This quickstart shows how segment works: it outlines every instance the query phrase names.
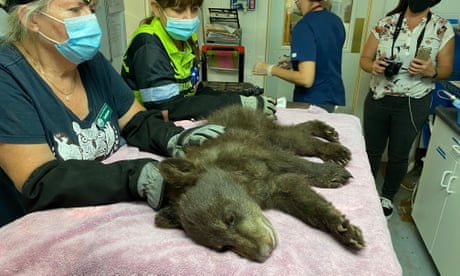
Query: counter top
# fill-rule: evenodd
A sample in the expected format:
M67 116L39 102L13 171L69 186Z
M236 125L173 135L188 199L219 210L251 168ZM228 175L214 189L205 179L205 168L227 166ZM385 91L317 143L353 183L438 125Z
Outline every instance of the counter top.
M460 135L460 127L457 123L457 109L453 107L447 107L439 106L435 108L435 112L436 116L439 116L442 120L446 122L446 123L456 134Z

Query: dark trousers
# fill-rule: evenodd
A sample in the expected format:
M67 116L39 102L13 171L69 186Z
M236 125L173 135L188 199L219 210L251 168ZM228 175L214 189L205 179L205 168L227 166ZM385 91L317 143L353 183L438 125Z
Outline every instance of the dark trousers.
M403 179L407 172L408 166L408 158L413 143L418 133L426 122L428 117L432 99L431 93L421 99L417 99L406 97L387 96L381 99L374 100L369 92L365 100L363 125L366 144L366 149L373 175L375 179L378 174L383 153L388 142L388 161L381 195L392 200L397 192Z

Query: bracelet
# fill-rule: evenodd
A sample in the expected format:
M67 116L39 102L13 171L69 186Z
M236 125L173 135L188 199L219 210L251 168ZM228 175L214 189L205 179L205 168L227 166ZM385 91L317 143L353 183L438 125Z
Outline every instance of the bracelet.
M272 69L274 65L269 65L266 70L267 76L272 76Z

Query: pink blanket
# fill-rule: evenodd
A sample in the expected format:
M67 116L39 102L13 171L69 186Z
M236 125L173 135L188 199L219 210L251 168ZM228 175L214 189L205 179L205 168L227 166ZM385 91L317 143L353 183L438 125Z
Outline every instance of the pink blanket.
M156 228L154 224L154 211L143 202L123 203L94 207L58 209L32 213L0 228L0 275L274 275L402 275L402 270L395 254L385 219L382 213L374 182L367 159L359 120L352 115L321 113L298 109L280 109L277 114L281 123L288 124L314 119L320 119L334 126L339 132L341 142L352 150L352 159L347 168L354 177L348 185L338 189L316 189L329 200L355 224L361 228L366 242L366 249L356 253L345 248L329 235L306 225L291 216L272 210L264 212L278 232L279 244L272 256L264 263L251 262L231 252L219 253L193 243L181 230L168 230ZM133 148L125 147L108 161L152 155L140 152Z

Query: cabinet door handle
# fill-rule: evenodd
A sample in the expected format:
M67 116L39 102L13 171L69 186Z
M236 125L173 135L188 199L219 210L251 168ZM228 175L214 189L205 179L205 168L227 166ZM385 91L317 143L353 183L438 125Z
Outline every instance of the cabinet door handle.
M441 187L445 188L449 185L448 184L444 184L445 180L447 176L448 175L453 173L453 171L444 171L444 172L441 179L440 184Z
M457 154L458 155L460 155L460 146L458 145L453 145L452 147L453 149Z
M459 177L456 176L454 176L450 178L448 182L448 184L446 190L447 194L450 194L455 193L453 192L455 191L451 190L451 186L454 181L455 180Z

